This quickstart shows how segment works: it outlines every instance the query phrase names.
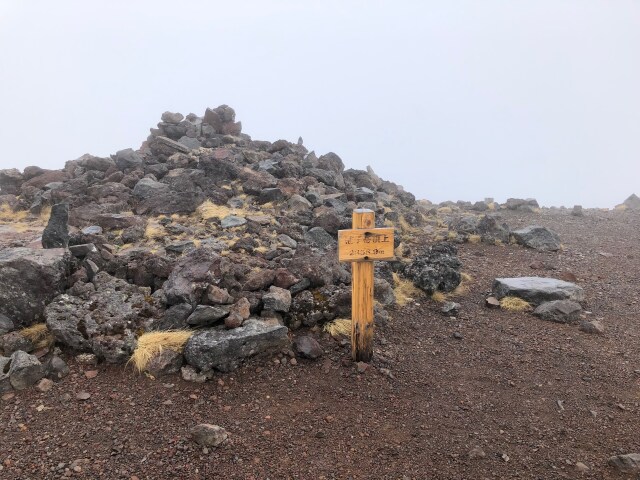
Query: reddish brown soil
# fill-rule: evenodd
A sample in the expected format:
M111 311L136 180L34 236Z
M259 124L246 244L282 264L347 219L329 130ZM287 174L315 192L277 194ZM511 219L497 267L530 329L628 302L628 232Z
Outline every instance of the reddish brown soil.
M440 314L439 305L424 296L415 303L392 311L392 322L376 331L377 357L372 367L360 375L348 360L348 346L322 336L328 354L317 362L299 360L297 366L276 364L273 359L257 360L237 371L201 385L186 383L176 376L155 381L116 367L100 367L96 378L86 379L82 368L70 361L73 373L45 394L31 388L0 404L0 479L31 479L60 478L73 461L83 459L80 472L67 471L69 478L140 479L492 479L621 478L607 466L608 456L640 451L640 353L639 344L640 216L626 213L589 213L583 219L560 214L504 216L511 226L539 223L559 232L566 248L562 254L544 254L513 246L462 245L459 252L467 273L473 275L469 293L455 300L463 305L457 321ZM601 318L607 330L603 336L584 334L576 326L544 322L524 313L488 310L482 304L494 276L555 275L565 270L574 273L586 292L585 307L592 319ZM229 444L206 453L188 438L189 428L201 422L220 424L231 432ZM536 260L548 263L555 271L533 270L529 265ZM479 446L487 456L470 459L468 452ZM90 392L91 398L83 403L74 397L80 391ZM582 462L590 469L583 475L574 464ZM379 368L389 368L393 377L380 373Z

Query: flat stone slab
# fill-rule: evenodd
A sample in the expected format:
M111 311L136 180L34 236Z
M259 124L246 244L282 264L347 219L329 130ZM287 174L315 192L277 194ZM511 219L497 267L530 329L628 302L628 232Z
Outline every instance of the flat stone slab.
M552 278L538 277L516 277L514 278L498 278L494 280L492 289L495 296L499 299L508 296L513 296L521 298L535 305L539 305L545 302L556 300L571 300L577 302L584 300L584 292L582 288L573 283Z
M512 231L511 233L519 244L523 245L526 247L541 251L558 251L561 247L560 237L554 232L542 226L533 225L517 230Z
M557 322L558 323L571 323L579 320L582 309L579 303L569 300L554 300L556 301L545 302L538 306L533 313L536 316L544 320Z
M281 325L272 325L258 319L253 318L246 321L241 327L229 330L222 328L213 328L200 331L191 336L186 345L184 351L185 358L189 364L205 371L215 369L226 372L236 369L243 359L262 353L281 349L289 345L288 328Z

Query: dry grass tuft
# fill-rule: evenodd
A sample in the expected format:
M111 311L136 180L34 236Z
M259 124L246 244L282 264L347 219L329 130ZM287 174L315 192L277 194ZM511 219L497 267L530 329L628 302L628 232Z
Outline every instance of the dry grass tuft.
M9 205L5 204L0 205L0 222L5 223L16 223L25 221L29 215L29 212L25 210L14 211Z
M50 206L46 206L42 208L42 209L39 216L39 220L43 225L47 225L51 214L52 207Z
M472 234L467 237L467 239L468 243L475 244L477 244L481 242L482 238L480 235L474 234Z
M472 280L472 276L465 272L461 272L461 283L450 293L445 297L458 297L463 296L469 293L469 284Z
M453 211L452 207L444 206L446 207L441 207L437 209L437 212L441 214L451 214Z
M39 323L23 329L19 333L33 344L36 349L52 346L55 342L55 339L45 323Z
M144 371L151 359L160 352L166 349L170 349L178 352L182 352L185 345L189 338L193 335L194 331L188 330L170 330L168 331L157 331L145 333L139 337L135 351L129 360L139 372Z
M431 295L431 299L435 301L436 302L441 303L445 302L448 298L446 294L440 291L436 291Z
M528 311L532 310L532 306L526 301L518 297L511 296L507 296L500 300L500 304L501 308L510 311L519 312Z
M337 319L324 325L324 331L329 333L332 337L337 337L341 335L348 337L351 337L352 325L351 319Z
M162 225L155 220L150 219L147 224L145 230L144 234L144 238L149 239L159 239L167 235L165 230Z
M405 305L416 298L424 293L419 289L409 280L400 277L399 274L394 272L393 274L394 286L394 292L397 304L401 306Z
M447 236L448 240L454 240L457 238L458 234L456 231L453 230L449 230Z

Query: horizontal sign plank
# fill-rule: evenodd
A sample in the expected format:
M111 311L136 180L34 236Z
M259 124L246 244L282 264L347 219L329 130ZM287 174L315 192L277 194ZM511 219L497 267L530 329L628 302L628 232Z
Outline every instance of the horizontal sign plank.
M384 260L390 260L394 259L394 228L374 228L370 229L360 229L338 230L338 245L339 261L361 261Z

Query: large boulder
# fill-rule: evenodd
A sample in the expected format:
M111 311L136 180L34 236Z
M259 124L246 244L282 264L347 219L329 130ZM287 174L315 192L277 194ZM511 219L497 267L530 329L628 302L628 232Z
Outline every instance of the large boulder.
M513 296L521 298L535 305L555 300L571 300L577 302L584 300L584 292L582 288L572 283L552 278L538 277L516 277L514 278L498 278L494 280L492 290L496 298L500 299L507 296Z
M282 349L289 344L288 329L280 325L272 325L258 319L249 319L241 327L229 330L218 328L202 330L190 337L184 349L184 355L187 363L202 370L208 370L215 369L227 372L237 368L244 359L258 354Z
M541 251L558 251L561 247L560 237L554 232L545 227L534 225L517 230L512 231L512 235L518 243L529 248Z
M42 245L44 249L57 248L67 248L69 241L68 221L69 219L69 205L62 203L53 205L47 226L45 228L42 235Z
M202 247L193 250L186 255L177 263L163 287L169 305L188 303L195 307L198 304L202 303L203 295L210 284L218 284L222 275L221 265L223 260L212 248Z
M108 363L121 363L127 360L133 351L136 331L146 328L156 313L149 288L129 284L124 280L115 278L104 272L99 272L93 280L93 287L83 298L65 294L57 296L46 308L46 324L57 341L78 352L92 352Z
M34 249L21 247L0 250L0 312L13 320L17 328L30 325L42 321L45 305L66 289L70 266L70 255L63 249Z
M457 250L454 245L447 243L440 243L431 247L424 253L416 257L414 261L405 267L404 271L404 275L413 281L414 285L431 295L438 290L446 292L452 291L461 283L461 277L460 270L462 265L457 256Z
M539 209L539 205L536 199L523 199L509 198L506 202L505 207L510 210L515 210L527 212L534 212Z

